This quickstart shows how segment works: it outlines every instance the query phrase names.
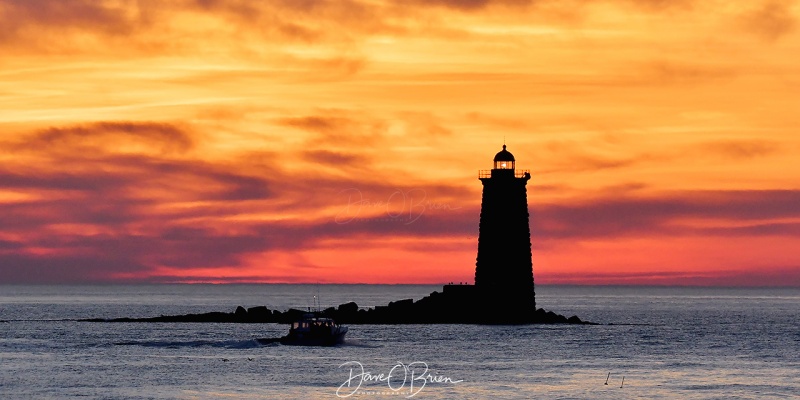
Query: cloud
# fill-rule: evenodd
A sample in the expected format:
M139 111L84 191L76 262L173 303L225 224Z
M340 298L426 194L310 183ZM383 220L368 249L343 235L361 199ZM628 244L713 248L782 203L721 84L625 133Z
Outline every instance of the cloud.
M538 204L532 206L531 215L532 231L540 238L617 238L641 236L652 237L663 235L693 236L706 235L721 236L776 235L791 234L800 228L796 222L773 222L771 221L800 218L800 191L782 190L748 191L695 191L672 193L657 197L606 197L580 203L566 204Z
M751 223L747 225L739 226L699 228L694 230L696 234L699 234L719 237L720 236L752 237L761 236L782 236L791 237L800 235L800 223L794 222L779 222L777 223Z
M112 50L124 50L135 42L130 40L151 24L148 11L149 1L137 1L125 0L117 2L85 0L0 0L0 18L3 22L0 26L0 47L7 51L38 53L49 53L74 52L79 49L86 51L96 51L100 48L110 51L107 40L112 39L128 42L128 46Z
M4 240L0 239L0 252L19 249L23 247L23 244L19 242L13 241Z
M57 152L62 149L74 150L79 147L85 150L108 152L128 152L132 150L148 153L154 151L162 153L169 152L184 152L193 147L194 141L185 130L173 124L149 122L99 122L91 124L72 126L62 128L56 127L41 130L30 136L25 137L24 141L16 145L17 149L31 150L35 151L44 148Z
M277 122L290 126L313 131L322 132L341 129L352 122L347 119L338 117L316 116L306 116L304 117L282 118Z
M741 24L750 32L766 40L774 41L794 31L797 24L797 20L793 12L793 2L783 1L769 1L764 3L761 7L746 14L741 17Z
M95 215L80 215L76 217L103 224L115 230L114 234L91 235L87 236L73 235L56 237L40 232L44 237L24 245L10 243L8 247L11 252L0 251L0 274L5 282L64 282L113 280L115 276L124 275L141 279L158 275L160 268L168 268L176 272L183 270L190 271L206 268L243 268L249 255L278 251L287 252L307 251L320 246L327 240L358 240L363 251L371 241L385 239L395 240L399 237L433 237L460 229L448 218L443 219L430 212L414 223L408 224L383 218L367 218L347 224L339 224L330 219L308 223L299 221L245 222L246 227L218 222L207 222L189 226L179 220L158 219L146 214L135 218L116 221L98 220ZM151 228L144 232L137 234L123 227L122 223ZM40 255L23 250L29 247L48 248L50 254ZM277 266L263 265L264 276L268 276ZM71 271L69 276L61 270Z
M108 174L100 172L74 173L53 172L42 175L32 175L29 170L28 173L20 173L0 170L0 187L16 189L65 190L117 190L125 185L127 180Z
M14 220L23 215L28 224L45 223L54 214L60 219L81 223L98 223L121 222L142 217L143 210L158 203L165 204L190 201L240 201L269 198L274 195L267 178L232 171L224 165L219 165L188 157L186 153L193 148L195 141L190 133L173 125L162 123L101 122L93 124L41 130L9 142L8 149L23 162L9 162L0 167L0 187L30 193L39 200L7 204L9 219ZM32 159L37 162L27 164Z
M622 2L642 8L654 11L660 11L680 9L690 9L698 2L695 0L614 0L610 2Z
M701 145L701 149L706 152L718 154L724 157L735 160L747 160L774 154L780 150L779 144L773 141L765 140L727 140L725 141L719 141L709 142Z
M316 164L355 165L370 160L356 153L316 150L300 151L277 157L242 157L230 162L200 160L191 152L200 144L190 130L165 123L112 122L49 128L18 137L6 151L38 160L35 165L8 163L0 168L0 189L32 194L34 199L8 200L0 211L3 237L21 237L0 242L0 265L7 266L3 276L13 282L91 281L112 280L117 276L140 277L154 276L162 268L182 269L243 267L250 256L273 251L296 251L312 249L326 240L362 237L431 236L452 231L453 221L437 219L436 212L442 212L455 200L470 192L457 186L407 182L404 186L380 179L379 174L365 180L363 176L341 176L316 169L312 173L298 175L280 168L282 161L310 159ZM337 223L336 215L350 204L341 190L358 188L360 208L353 223ZM416 218L413 224L391 221L388 213L401 213L405 219ZM73 268L72 277L56 271L47 276L47 268ZM306 120L311 127L337 125ZM138 148L137 153L124 150Z
M7 33L11 30L18 29L24 24L31 24L64 28L85 28L98 29L111 34L121 34L131 32L131 18L127 15L126 10L133 3L128 1L120 2L105 2L89 0L28 0L24 1L8 0L0 0L0 11L5 27L2 32Z
M696 63L659 60L647 64L643 69L649 76L644 77L649 81L660 84L690 84L694 85L715 82L724 79L730 79L736 77L737 71L733 68L729 66L719 65L712 65Z
M5 234L17 234L25 240L0 242L0 265L7 266L0 274L8 282L103 281L125 276L146 280L172 279L181 271L214 270L245 267L253 255L287 252L299 252L329 247L332 240L345 247L355 243L365 251L378 243L404 241L405 250L420 251L430 239L445 238L472 241L478 239L479 199L466 200L474 193L459 186L394 186L389 183L371 183L325 177L298 180L280 172L272 178L259 177L252 181L248 176L190 162L158 166L165 161L139 160L142 171L107 187L58 182L63 177L40 178L24 188L79 191L85 195L11 204L0 211ZM721 191L675 192L656 197L638 197L635 190L621 194L604 192L602 197L576 202L530 204L534 248L541 249L554 241L571 242L589 239L624 240L642 237L707 236L718 237L795 236L800 232L799 213L800 191ZM261 197L251 194L231 200L214 190L164 197L138 194L132 188L146 189L152 184L146 176L161 174L165 172L199 175L213 186L245 179L239 186L260 185L277 188ZM282 276L281 281L292 281L292 274L267 264L260 277ZM172 202L199 201L195 206L172 208ZM357 191L343 192L350 185L361 187ZM432 252L438 248L435 241L426 246ZM299 215L275 220L275 215ZM274 218L255 218L250 215L270 215ZM68 231L58 228L63 225L72 227ZM452 250L452 242L443 246ZM164 275L164 267L173 272Z
M550 169L538 172L545 174L552 173L594 171L629 167L653 160L653 157L645 154L633 156L628 155L624 157L613 154L611 150L617 150L621 147L621 143L609 143L605 137L598 141L598 145L590 151L586 150L584 143L568 140L549 141L540 152L539 159L549 159ZM610 150L603 151L601 145Z
M108 282L108 271L139 271L147 268L133 260L122 257L104 258L97 255L85 256L73 256L49 257L21 254L0 254L0 281L6 283L57 284L103 282Z
M243 153L227 161L196 158L204 144L190 127L163 123L105 122L42 129L14 139L5 151L38 160L35 166L10 162L0 167L0 188L33 195L23 201L7 200L0 212L3 228L0 244L0 275L13 282L98 281L120 279L166 279L182 270L195 277L201 269L216 277L223 269L252 268L253 258L271 254L298 253L328 248L335 241L341 249L356 244L365 250L391 244L399 251L437 251L437 239L449 238L442 249L464 249L451 241L477 241L480 203L472 186L393 178L379 169L366 175L338 172L376 161L369 153L352 146L337 150L322 146L294 152L278 152L256 157ZM623 241L641 237L701 236L708 237L753 237L796 236L799 232L798 191L693 191L644 196L641 183L608 188L585 200L530 204L533 242L536 249L553 249L553 243L612 238ZM323 113L279 120L281 124L331 138L352 128L368 137L372 127L383 125L380 119ZM731 145L715 146L735 157L751 157L770 150L770 144L726 142ZM266 264L262 272L242 272L249 276L281 276L283 281L293 280L291 267ZM438 123L433 116L413 114L403 118L420 129L408 130L417 136ZM315 168L311 174L281 167L307 161L337 169ZM582 162L584 168L614 168L613 164ZM387 132L378 130L375 137L384 138Z
M329 165L339 167L358 165L362 165L367 163L370 161L364 156L359 154L339 152L324 150L315 150L311 151L307 151L303 152L303 157L310 162L317 164Z
M174 54L178 52L195 52L198 48L198 42L189 38L202 39L202 47L213 47L219 38L235 38L241 40L245 37L292 39L311 41L332 30L319 30L306 24L311 8L302 8L315 2L267 2L196 0L165 0L161 1L143 0L102 1L86 0L0 0L0 19L5 22L0 26L0 45L7 51L41 54L96 54L99 50L106 54L123 54L127 56L152 55L154 51ZM351 2L349 8L339 2L318 2L322 4L334 4L333 10L343 9L338 15L346 15L345 10L354 10ZM185 21L203 21L186 30ZM210 41L209 32L215 35ZM327 18L323 21L337 22Z
M479 10L491 6L501 5L504 6L525 6L533 3L533 0L426 0L428 1L418 0L419 3L423 5L435 5L460 10L470 11ZM405 4L405 2L400 2L401 4Z
M307 141L312 146L373 145L383 138L387 127L383 122L365 117L357 118L348 116L349 112L342 110L323 111L320 114L277 119L276 123L295 128L315 134L312 138Z

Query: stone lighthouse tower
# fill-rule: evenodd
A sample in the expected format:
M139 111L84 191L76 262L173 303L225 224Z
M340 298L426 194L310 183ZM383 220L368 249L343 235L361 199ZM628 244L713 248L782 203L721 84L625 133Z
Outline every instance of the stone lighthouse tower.
M525 318L535 310L535 299L528 206L526 185L531 176L529 171L515 169L515 157L503 146L503 150L497 153L493 161L495 166L491 171L479 171L479 178L483 186L475 280L475 288L484 304L494 310L516 310L520 318ZM496 315L498 319L513 320L513 316Z

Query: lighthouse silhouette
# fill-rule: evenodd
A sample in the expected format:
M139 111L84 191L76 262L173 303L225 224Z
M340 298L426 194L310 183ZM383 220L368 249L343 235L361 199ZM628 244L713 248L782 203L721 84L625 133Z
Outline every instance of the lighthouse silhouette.
M479 171L479 178L483 187L475 277L475 288L482 303L494 312L498 310L515 310L524 313L535 310L535 297L531 247L531 240L527 199L527 183L531 177L529 170L516 170L514 155L506 149L505 143L502 150L496 154L493 160L494 168L489 171ZM514 320L513 316L507 315L496 316L505 320Z

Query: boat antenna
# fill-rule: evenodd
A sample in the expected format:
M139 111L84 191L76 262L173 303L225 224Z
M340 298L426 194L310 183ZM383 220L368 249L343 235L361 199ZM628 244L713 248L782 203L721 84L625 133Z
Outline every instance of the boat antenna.
M317 312L319 312L321 308L321 303L319 287L319 282L317 285Z
M608 381L610 376L610 371L607 376L607 381L606 379L605 385L608 385Z
M624 375L622 381L620 388L622 388L624 384L624 377L625 379Z

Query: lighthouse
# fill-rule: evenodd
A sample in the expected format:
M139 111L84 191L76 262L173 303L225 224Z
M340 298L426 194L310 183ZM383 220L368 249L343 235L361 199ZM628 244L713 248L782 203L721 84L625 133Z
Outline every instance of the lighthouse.
M515 310L524 314L535 311L535 299L528 206L527 201L527 182L531 179L530 171L516 169L514 156L506 148L504 143L502 150L496 154L493 160L493 169L479 172L479 178L483 186L475 277L475 288L483 304L494 310ZM510 316L502 316L507 321Z

